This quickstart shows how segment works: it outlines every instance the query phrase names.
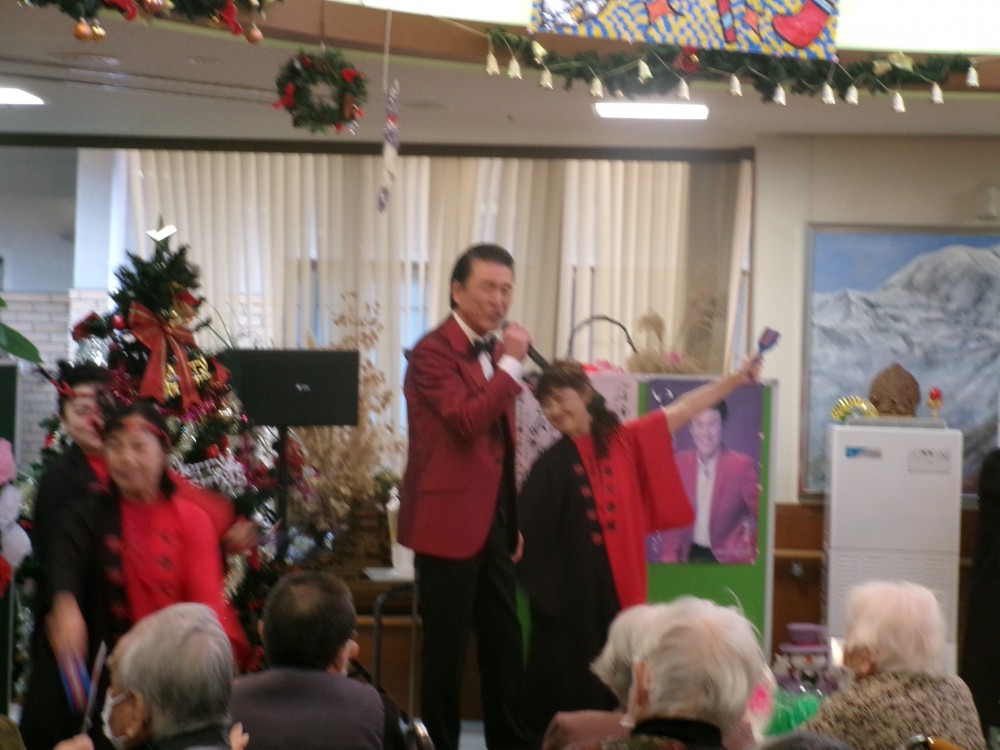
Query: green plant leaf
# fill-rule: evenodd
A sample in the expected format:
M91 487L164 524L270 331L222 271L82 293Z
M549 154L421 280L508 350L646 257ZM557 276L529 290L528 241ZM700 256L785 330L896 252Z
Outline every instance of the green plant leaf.
M0 323L0 350L4 350L15 356L37 364L42 362L38 349L24 336L6 324Z

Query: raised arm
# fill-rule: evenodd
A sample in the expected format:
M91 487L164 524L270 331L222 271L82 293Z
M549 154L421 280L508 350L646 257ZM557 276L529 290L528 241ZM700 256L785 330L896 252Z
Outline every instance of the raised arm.
M669 429L672 434L689 422L695 414L714 405L739 388L758 381L763 360L760 355L745 358L738 369L729 374L684 394L663 408Z

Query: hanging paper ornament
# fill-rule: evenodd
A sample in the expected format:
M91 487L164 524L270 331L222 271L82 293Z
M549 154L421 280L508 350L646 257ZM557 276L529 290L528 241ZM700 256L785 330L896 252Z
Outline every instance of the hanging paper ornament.
M492 50L491 49L487 56L486 63L486 73L491 76L496 76L500 75L499 65L497 59Z
M679 100L690 101L690 88L688 84L684 79L680 79L677 89L676 95Z
M966 82L966 86L973 88L980 88L980 83L978 73L975 65L971 65L967 71Z
M942 89L939 84L936 82L931 85L930 96L931 102L934 104L943 104L944 102Z
M850 105L858 105L859 101L859 95L857 87L853 84L847 88L844 97L845 102Z
M549 52L537 42L533 40L531 45L532 55L535 62L540 65Z
M729 83L729 94L736 97L742 97L743 94L741 82L737 75L734 74L730 76Z
M821 100L823 104L830 105L834 105L836 101L832 86L828 83L824 83L821 90Z
M599 77L595 76L591 81L589 91L590 95L595 98L604 98L604 93L603 84Z
M543 68L540 78L539 84L541 88L551 90L553 89L553 79L551 71L547 68Z
M512 57L508 63L507 72L508 79L521 79L522 77L520 65L516 57Z
M897 90L893 94L891 100L891 105L894 112L899 113L906 113L905 103L901 92Z
M637 76L640 83L644 83L654 77L649 66L645 60L639 60L637 67Z
M772 102L779 105L786 105L786 93L782 85L778 84L776 88L772 97Z
M913 59L901 52L896 52L888 56L888 62L894 67L901 70L912 73L914 64Z
M398 123L398 101L399 89L398 82L394 81L392 85L386 93L386 119L383 131L383 160L382 181L377 196L377 203L379 212L384 212L389 200L392 187L395 181L400 138Z

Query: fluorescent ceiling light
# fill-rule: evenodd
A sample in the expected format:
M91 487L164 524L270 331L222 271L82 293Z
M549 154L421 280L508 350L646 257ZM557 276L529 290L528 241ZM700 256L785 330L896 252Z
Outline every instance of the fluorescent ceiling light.
M706 120L709 112L708 106L701 104L653 102L598 102L593 105L596 114L603 118L644 119Z
M44 105L44 100L21 89L0 87L0 105Z

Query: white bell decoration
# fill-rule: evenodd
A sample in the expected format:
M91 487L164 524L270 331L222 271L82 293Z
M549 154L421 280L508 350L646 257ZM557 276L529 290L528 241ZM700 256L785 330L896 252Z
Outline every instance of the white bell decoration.
M966 78L966 85L971 88L979 88L980 84L978 72L974 64L968 70Z
M735 97L741 97L743 96L741 81L737 75L733 74L729 80L729 94Z
M491 76L496 76L500 75L500 71L497 59L492 50L487 54L486 65L486 73Z
M538 42L533 40L531 44L531 48L534 61L540 64L548 54L547 50L543 47Z
M786 105L786 93L782 85L778 84L776 88L772 97L772 102L779 105Z
M640 60L637 67L638 73L638 79L640 83L644 83L653 77L650 67L644 60Z
M944 104L943 92L939 84L935 82L932 84L930 94L931 102L934 104Z
M852 105L858 105L859 101L859 96L857 86L851 84L846 91L844 99L847 104Z
M544 89L551 90L553 89L553 77L551 72L548 68L544 68L541 74L539 82L540 87Z
M823 84L821 91L821 102L826 105L836 105L836 100L835 95L832 87L828 82Z
M679 100L690 101L690 87L684 79L680 79L677 89L676 95Z
M507 76L511 79L521 79L522 77L520 65L518 61L515 57L512 57L508 63L507 72Z
M892 94L891 103L893 111L897 113L905 113L906 111L904 100L902 94L897 90Z
M602 81L595 75L590 84L589 92L592 97L597 98L604 98L604 90Z

